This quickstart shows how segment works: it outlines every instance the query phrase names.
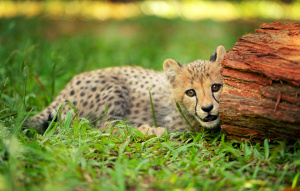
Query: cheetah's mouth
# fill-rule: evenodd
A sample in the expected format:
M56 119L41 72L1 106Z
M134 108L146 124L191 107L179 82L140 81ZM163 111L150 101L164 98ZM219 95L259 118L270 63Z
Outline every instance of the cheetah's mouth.
M207 116L203 119L201 120L204 122L210 122L215 120L219 118L218 117L217 115L209 115Z

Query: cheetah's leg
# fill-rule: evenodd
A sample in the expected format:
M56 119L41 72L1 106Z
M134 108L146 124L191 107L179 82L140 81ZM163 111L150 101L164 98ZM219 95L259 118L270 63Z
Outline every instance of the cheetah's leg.
M26 125L25 124L24 128L25 130L27 124L28 127L29 126L33 128L37 131L37 133L43 134L47 129L50 123L53 119L55 116L57 112L57 109L55 105L53 104L52 104L44 110L38 114L34 116L31 117L31 120L27 119L25 122ZM58 120L58 116L56 116L55 121L56 123Z

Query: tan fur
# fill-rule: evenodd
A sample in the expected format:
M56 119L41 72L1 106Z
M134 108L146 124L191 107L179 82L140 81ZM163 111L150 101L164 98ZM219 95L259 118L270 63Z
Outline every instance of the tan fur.
M109 105L107 113L105 117L95 123L96 127L103 128L108 120L119 118L126 119L136 124L135 127L144 133L155 134L161 136L164 132L164 126L170 132L191 130L187 123L177 110L176 105L176 101L180 105L184 114L189 121L191 125L198 129L201 127L208 128L213 128L217 126L219 122L219 118L208 122L202 122L212 116L218 116L218 112L219 106L218 102L222 88L218 92L212 93L212 84L223 84L223 79L220 73L221 66L220 62L226 52L223 46L219 46L216 51L217 55L215 61L197 60L186 65L180 65L175 60L169 59L165 60L163 66L165 74L139 67L115 67L83 73L75 76L65 88L45 110L33 117L31 121L25 122L35 128L38 132L43 133L47 127L44 122L50 119L49 115L53 110L57 110L60 103L71 102L75 105L79 112L77 117L85 117L90 116L88 120L93 121L104 113L106 106ZM154 124L149 95L150 87L157 122L160 128L150 126L149 123ZM66 106L61 108L61 117L65 118L70 107ZM196 97L189 97L185 92L191 88L196 92ZM203 111L203 108L211 105L213 106L211 111L207 112ZM53 113L50 118L53 117Z

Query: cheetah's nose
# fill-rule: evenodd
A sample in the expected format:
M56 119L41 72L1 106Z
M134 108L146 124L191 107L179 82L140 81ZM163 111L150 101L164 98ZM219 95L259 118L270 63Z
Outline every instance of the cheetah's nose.
M208 105L210 106L205 106L201 107L202 110L206 112L210 112L213 108L213 105Z

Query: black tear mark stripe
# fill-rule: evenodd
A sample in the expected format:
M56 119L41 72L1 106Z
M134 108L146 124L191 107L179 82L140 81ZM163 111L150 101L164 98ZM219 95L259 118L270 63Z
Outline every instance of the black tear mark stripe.
M212 95L214 99L215 99L218 104L219 104L219 102L215 97L213 92L212 91Z
M195 91L196 96L195 94L196 101L195 110L195 114L198 118L199 116L197 114L197 108L198 100L196 92Z

